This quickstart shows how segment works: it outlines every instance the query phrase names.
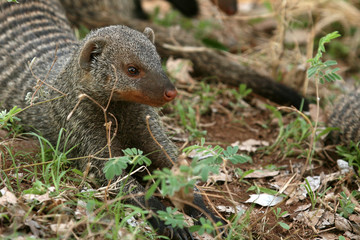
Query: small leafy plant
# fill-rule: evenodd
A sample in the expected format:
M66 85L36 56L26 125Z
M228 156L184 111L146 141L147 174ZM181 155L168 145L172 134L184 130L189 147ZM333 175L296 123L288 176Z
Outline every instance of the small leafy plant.
M197 120L196 111L193 107L191 103L188 101L177 101L175 105L174 106L176 109L176 111L180 118L180 122L181 124L187 131L190 134L189 139L190 140L198 139L205 136L206 135L206 131L204 131L200 130L198 124Z
M340 197L341 197L339 201L340 205L338 209L338 213L342 216L346 218L348 218L350 214L352 214L353 213L355 208L355 204L351 202L351 197L356 198L354 197L359 196L359 192L355 191L353 191L349 197L343 192L340 193Z
M20 118L16 117L15 115L21 111L22 111L22 109L15 106L10 111L4 110L3 109L0 113L0 129L2 128L8 131L15 133L19 132L21 130L21 126L17 123L21 121Z
M285 211L281 212L283 210L280 208L275 209L277 210L273 209L273 212L275 216L277 221L279 221L276 223L284 229L287 230L291 229L289 228L291 227L287 224L281 221L278 220L289 212Z
M128 163L134 166L139 165L144 165L148 166L151 164L151 160L145 156L143 155L143 151L140 150L135 148L128 148L124 150L123 149L124 156L112 158L107 161L104 167L103 172L104 172L107 179L108 180L110 180L117 176L121 175L123 171L124 170L128 167Z
M326 52L325 47L325 43L329 43L332 40L341 36L338 32L339 31L335 31L329 34L328 34L320 39L317 53L314 58L308 60L311 66L310 67L307 72L308 76L308 78L312 78L313 77L317 79L319 79L320 83L324 84L326 80L328 82L333 82L337 80L342 80L341 76L336 73L339 69L340 68L336 68L332 69L331 67L338 64L335 60L330 60L323 62L321 59L324 52Z
M355 144L352 140L349 144L350 145L340 145L336 146L336 150L339 155L344 158L344 160L348 161L349 165L349 166L353 166L357 169L357 173L359 177L360 175L360 151L359 146L360 142L356 143Z

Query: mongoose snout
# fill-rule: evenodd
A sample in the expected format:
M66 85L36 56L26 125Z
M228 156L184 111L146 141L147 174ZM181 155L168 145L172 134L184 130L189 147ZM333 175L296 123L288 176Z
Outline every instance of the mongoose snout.
M172 101L177 95L177 91L176 89L172 89L170 90L165 90L164 96L164 100L168 102Z

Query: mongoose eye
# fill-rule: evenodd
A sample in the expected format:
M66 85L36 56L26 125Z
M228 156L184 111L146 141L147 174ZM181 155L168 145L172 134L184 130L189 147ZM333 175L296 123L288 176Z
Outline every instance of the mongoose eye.
M130 76L138 76L140 72L141 71L137 68L133 66L129 66L128 69L127 69Z

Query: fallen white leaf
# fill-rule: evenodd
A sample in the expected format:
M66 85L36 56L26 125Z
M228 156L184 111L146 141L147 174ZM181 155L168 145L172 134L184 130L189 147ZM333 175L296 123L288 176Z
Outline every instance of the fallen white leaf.
M238 146L240 151L255 152L259 147L264 146L269 146L269 142L265 141L258 140L252 139L248 139L240 144L239 141L235 141L237 142L231 144L231 146Z
M255 203L262 206L273 206L279 203L283 200L283 197L279 196L269 195L271 194L262 193L264 194L254 194L250 195L250 198L245 202L248 203Z
M5 187L6 188L4 188L0 190L2 195L2 197L0 197L0 205L15 204L17 203L17 199L16 196Z

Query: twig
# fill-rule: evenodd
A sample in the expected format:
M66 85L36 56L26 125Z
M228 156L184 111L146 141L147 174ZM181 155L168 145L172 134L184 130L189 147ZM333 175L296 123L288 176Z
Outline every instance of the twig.
M171 162L174 166L175 165L174 161L173 161L164 148L157 140L154 136L150 128L149 121L149 120L151 116L149 115L147 115L146 118L146 123L148 131L155 142L160 148L166 156Z
M56 61L57 61L57 55L58 45L56 44L55 52L54 55L54 59L51 66L44 79L45 80L42 80L36 76L32 69L33 62L30 63L29 66L30 71L33 76L37 81L37 85L38 85L40 81L40 85L36 87L36 89L32 95L30 105L33 105L33 101L37 92L41 87L44 84L55 91L59 92L60 93L65 96L68 95L64 93L50 85L45 82L54 66ZM33 60L34 61L35 57Z

